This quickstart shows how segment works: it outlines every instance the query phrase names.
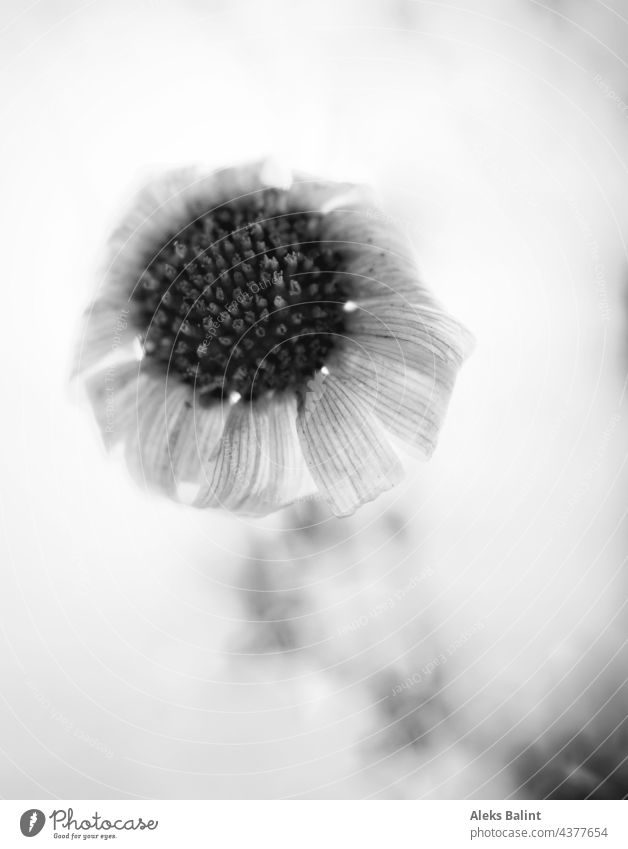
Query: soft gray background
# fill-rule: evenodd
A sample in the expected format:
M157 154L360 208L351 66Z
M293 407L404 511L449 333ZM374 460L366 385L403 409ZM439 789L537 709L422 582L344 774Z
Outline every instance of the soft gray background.
M582 728L601 741L625 718L626 613L626 234L628 230L628 10L619 0L534 2L391 0L238 2L175 0L4 3L0 12L2 307L2 581L0 595L0 795L17 798L162 797L499 797L524 794L513 758L542 735L544 753ZM298 513L254 523L182 509L141 492L101 451L92 423L66 384L79 315L95 283L100 247L122 204L140 180L166 166L201 161L213 168L266 155L329 178L366 180L414 240L425 276L451 311L472 328L479 346L461 375L438 451L429 466L409 462L406 484L343 524ZM317 528L299 536L278 527L313 520Z

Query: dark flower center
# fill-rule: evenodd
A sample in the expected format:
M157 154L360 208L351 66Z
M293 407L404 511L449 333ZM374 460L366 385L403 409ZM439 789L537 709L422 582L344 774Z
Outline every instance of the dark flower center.
M337 276L340 254L321 242L321 213L289 211L285 191L270 189L247 198L232 201L202 215L177 233L170 235L162 248L147 260L146 268L132 296L133 318L141 334L145 355L153 364L195 386L201 398L210 401L236 393L249 400L273 390L278 391L300 387L322 367L337 338L344 333L344 306L348 298Z

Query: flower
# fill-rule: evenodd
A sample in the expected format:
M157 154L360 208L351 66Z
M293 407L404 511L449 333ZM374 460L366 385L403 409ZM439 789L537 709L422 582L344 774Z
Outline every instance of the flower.
M130 470L146 485L199 507L219 507L256 516L272 512L314 491L324 497L336 515L347 515L399 481L403 470L384 430L429 455L433 451L459 366L469 348L470 336L442 310L420 282L410 248L393 222L370 204L365 190L353 185L319 181L299 174L281 181L268 176L268 164L258 163L207 174L189 170L174 171L144 187L111 239L108 264L98 294L86 313L75 372L83 381L107 447L122 446Z

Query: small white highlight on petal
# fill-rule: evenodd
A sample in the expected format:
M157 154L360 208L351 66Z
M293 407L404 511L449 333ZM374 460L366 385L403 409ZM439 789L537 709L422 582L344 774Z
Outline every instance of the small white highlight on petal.
M241 393L237 392L238 391L234 391L229 394L229 402L232 406L233 405L239 402L241 398Z
M320 370L322 374L326 376L330 374L329 369L328 370L327 366L323 366Z
M345 312L350 313L354 312L358 307L358 304L354 301L349 300L344 304L343 309Z
M139 337L135 337L132 344L132 349L134 357L138 362L144 359L145 352L141 343Z

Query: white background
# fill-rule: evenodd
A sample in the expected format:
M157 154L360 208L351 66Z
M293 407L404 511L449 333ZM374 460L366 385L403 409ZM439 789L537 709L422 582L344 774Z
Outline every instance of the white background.
M0 137L2 265L2 525L0 794L15 798L357 798L502 797L523 792L508 765L514 754L543 734L546 751L584 727L602 741L625 716L626 635L626 278L628 94L626 9L618 2L352 2L77 2L5 3L0 22L3 133ZM410 463L405 484L341 526L324 523L312 557L295 562L272 530L282 518L253 523L211 513L193 513L142 493L101 450L89 416L67 386L80 315L95 287L101 246L123 203L145 177L171 165L202 161L214 168L263 155L329 178L367 180L414 240L425 277L441 299L476 335L477 350L462 371L438 451L429 466ZM264 644L241 586L258 586L262 574L299 639L301 650L286 654ZM395 686L419 674L400 715L382 711ZM423 746L402 742L409 715L433 696L419 718ZM472 628L474 634L435 668L434 661Z

